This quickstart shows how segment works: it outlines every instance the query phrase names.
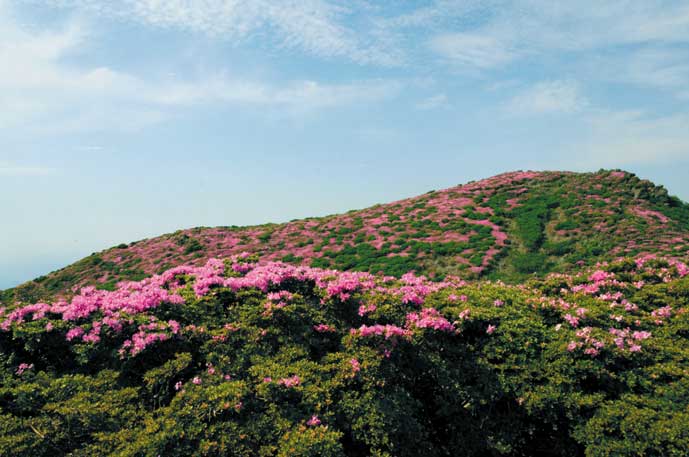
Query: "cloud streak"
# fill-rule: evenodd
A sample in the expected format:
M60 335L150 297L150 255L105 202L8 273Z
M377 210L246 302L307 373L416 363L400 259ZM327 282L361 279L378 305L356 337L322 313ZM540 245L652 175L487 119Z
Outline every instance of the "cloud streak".
M655 116L637 111L602 111L588 114L585 119L590 129L589 139L577 143L573 157L577 157L580 164L588 167L638 165L657 163L668 163L678 160L689 160L689 130L685 127L689 126L689 114L679 114L663 116Z
M203 34L236 44L255 42L257 38L268 38L272 46L287 49L297 49L316 56L325 57L344 57L363 64L374 63L384 65L394 65L399 63L399 56L390 49L385 48L381 41L373 40L366 34L347 26L345 21L355 13L353 9L323 0L205 0L201 2L191 2L184 0L115 0L111 1L93 0L48 0L52 6L87 12L95 15L135 22L158 28L172 28Z
M511 115L518 116L527 116L562 113L569 114L581 111L588 106L588 102L585 97L580 94L578 84L572 81L555 80L557 81L551 81L539 82L515 95L512 99L508 101L504 108L505 112Z
M20 126L30 132L133 131L142 129L180 115L179 108L190 109L200 106L214 106L256 108L277 116L299 116L319 110L335 109L344 106L377 102L396 95L402 86L400 82L375 79L351 81L342 83L324 83L312 80L298 80L275 82L237 78L223 71L178 80L143 77L104 66L93 67L68 64L65 57L81 49L88 35L84 26L76 22L64 23L62 28L35 33L31 33L17 26L9 11L0 4L0 61L4 70L0 73L0 129L12 129ZM144 11L147 15L159 3L150 1ZM169 11L171 22L179 15ZM187 3L170 2L180 8Z
M482 69L495 67L503 65L511 61L516 57L515 53L494 37L486 35L459 33L446 34L439 35L432 38L429 45L431 50L454 64L475 66Z

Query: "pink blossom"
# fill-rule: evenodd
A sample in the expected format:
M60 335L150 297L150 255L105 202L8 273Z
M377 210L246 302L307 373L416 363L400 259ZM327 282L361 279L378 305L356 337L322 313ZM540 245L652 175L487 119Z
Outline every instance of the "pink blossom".
M423 328L429 328L449 333L453 332L456 330L453 324L451 323L434 308L423 308L420 313L410 313L406 315L407 328L413 327L422 329Z
M362 325L358 330L354 330L362 337L377 336L383 336L387 339L398 337L406 337L410 335L409 331L396 326L395 325L387 324L385 325L378 324L370 326Z
M590 347L584 350L584 352L585 354L590 355L593 357L597 356L599 354L599 350L593 347Z
M313 415L309 420L307 423L308 426L317 426L321 424L321 420L315 415Z
M282 290L284 291L268 293L267 295L267 299L275 302L285 300L289 301L293 299L293 294L288 291Z
M192 383L196 385L200 385L202 383L202 379L199 377L197 376L192 379Z
M361 369L360 363L356 358L352 358L350 361L350 363L352 367L353 372L359 372Z
M18 367L16 371L17 376L18 375L22 375L26 370L30 370L34 368L34 364L21 363Z
M636 331L632 333L632 338L639 341L647 339L651 337L651 332L645 331Z
M672 313L672 308L669 306L664 306L666 307L659 308L653 311L652 311L651 315L654 317L661 318L667 318L671 317Z
M638 311L639 308L638 307L636 304L629 302L626 300L623 301L625 311L630 312Z
M85 332L83 328L79 327L77 327L70 329L66 334L66 339L69 341L82 336Z
M496 326L491 324L492 325L488 325L486 332L486 333L490 335L496 330Z
M575 328L578 327L579 323L579 319L576 317L569 314L565 314L564 318L571 326Z
M372 304L368 305L361 305L358 310L358 315L363 317L364 316L370 313L375 312L377 308L375 304Z
M300 385L301 381L299 377L300 376L295 375L287 378L283 378L278 381L278 384L282 385L289 388L295 387L299 385Z
M331 332L335 330L330 326L326 324L318 324L313 327L315 331L320 333Z
M601 270L597 270L590 275L588 279L590 281L596 282L600 282L610 278L614 277L614 274Z

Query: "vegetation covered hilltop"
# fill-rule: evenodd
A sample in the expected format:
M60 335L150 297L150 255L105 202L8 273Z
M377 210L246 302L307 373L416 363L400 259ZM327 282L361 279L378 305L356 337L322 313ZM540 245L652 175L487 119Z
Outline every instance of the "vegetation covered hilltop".
M260 227L192 229L111 249L4 293L4 305L0 306L0 456L230 456L687 456L689 438L689 207L660 188L620 170L594 173L517 172L347 214Z
M202 265L210 258L224 258L243 252L258 254L265 260L277 260L300 265L377 273L399 276L411 270L438 280L449 274L469 278L490 278L516 282L553 271L563 272L617 257L651 253L674 257L685 257L689 251L689 206L671 195L662 187L623 171L601 171L596 173L528 172L509 173L408 199L334 216L250 227L195 228L115 247L88 257L72 265L3 293L4 302L21 301L32 302L87 285L110 290L121 280L137 280L182 264Z

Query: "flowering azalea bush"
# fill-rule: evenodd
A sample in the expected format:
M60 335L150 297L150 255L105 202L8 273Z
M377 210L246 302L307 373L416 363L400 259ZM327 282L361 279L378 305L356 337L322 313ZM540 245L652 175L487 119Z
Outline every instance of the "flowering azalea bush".
M84 288L68 300L7 307L0 314L0 455L132 455L434 456L475 455L685 455L689 445L689 312L689 268L682 262L644 256L605 263L573 275L555 274L517 286L495 281L468 282L449 276L438 282L411 273L396 277L297 266L239 254L225 260L213 259L200 266L180 266L135 282L121 282L112 291Z

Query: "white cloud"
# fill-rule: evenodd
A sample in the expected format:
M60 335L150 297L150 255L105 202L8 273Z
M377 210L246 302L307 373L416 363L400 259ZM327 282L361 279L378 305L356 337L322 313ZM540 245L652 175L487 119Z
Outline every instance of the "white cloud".
M422 6L405 13L393 16L384 20L383 23L388 27L406 28L421 27L435 27L447 20L449 16L454 18L461 17L465 17L470 18L485 11L491 7L494 2L490 0L438 0L428 5Z
M290 49L298 49L314 55L325 57L346 57L356 62L392 65L398 63L399 57L393 50L380 47L384 43L370 39L365 30L353 30L345 25L345 19L354 13L353 9L324 0L205 0L201 2L193 2L186 0L47 0L50 5L89 12L97 15L138 22L150 26L162 28L174 28L208 35L237 44L250 41L257 37L268 38L272 46Z
M573 155L579 163L589 167L610 166L621 166L633 164L665 163L678 159L689 160L689 114L679 114L664 116L651 116L639 111L602 111L588 114L585 119L591 131L586 140L577 142Z
M559 113L574 113L580 111L586 107L588 103L585 97L581 95L577 84L572 81L563 81L558 80L552 81L540 82L522 91L516 95L505 105L504 109L509 115L526 116Z
M651 42L674 43L686 43L689 39L689 3L663 0L619 0L604 2L593 0L582 0L575 2L556 2L549 0L539 0L487 2L484 14L479 15L468 13L465 4L440 0L435 4L441 11L446 24L457 24L473 33L492 37L512 44L521 49L582 50L633 44L646 44Z
M429 43L431 50L456 64L473 66L481 68L487 68L496 67L507 63L515 58L515 53L510 50L497 39L493 37L485 35L460 33L453 33L440 35L433 37Z
M274 114L289 116L354 104L373 102L392 96L399 91L401 84L395 81L365 80L334 84L307 80L276 83L235 78L224 72L176 81L172 78L146 78L107 67L86 67L69 64L65 58L81 49L88 37L87 29L81 23L71 22L60 29L31 33L18 27L13 17L0 1L0 77L0 130L20 127L30 132L133 131L164 121L184 111L179 108L192 108L196 106L229 106L256 107Z
M621 81L642 86L657 88L670 91L682 99L682 93L689 90L689 50L671 47L666 49L658 48L645 48L614 59L597 59L593 64L601 78L613 81Z
M147 97L151 100L162 105L186 105L217 102L284 108L302 112L339 106L355 103L377 101L393 95L399 91L401 84L395 81L375 80L358 81L342 84L322 84L315 81L296 81L282 86L278 86L249 81L235 80L222 76L191 83L187 82L164 85Z
M686 48L682 51L672 47L689 45L689 2L658 0L619 0L604 2L593 0L567 1L537 0L513 1L467 1L437 0L429 6L424 6L388 22L399 27L428 27L434 35L430 41L432 50L452 65L459 63L485 70L499 68L508 63L528 59L538 64L544 62L536 60L545 56L554 64L559 65L558 59L567 56L564 66L590 70L587 76L593 79L608 75L616 81L646 84L688 84ZM656 47L652 53L635 58L633 54L640 48ZM589 68L585 68L586 62L592 62Z

